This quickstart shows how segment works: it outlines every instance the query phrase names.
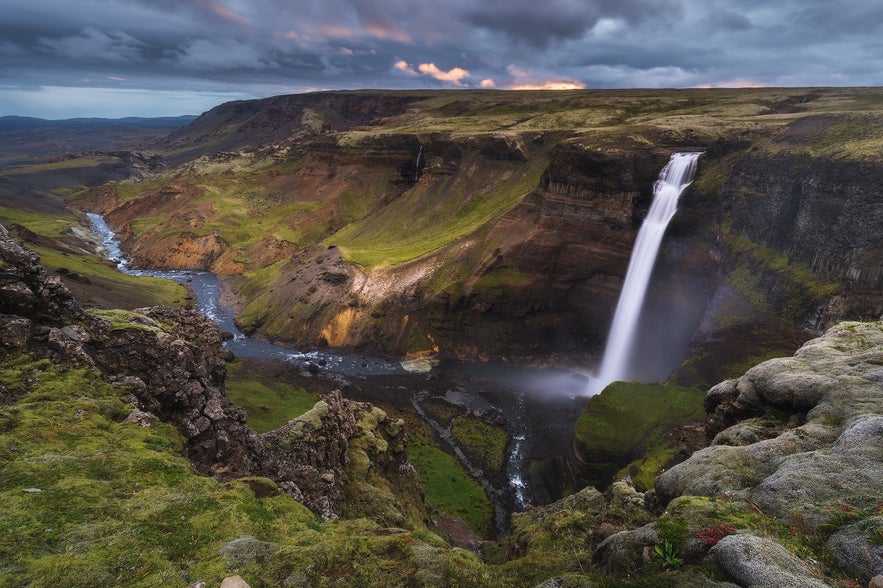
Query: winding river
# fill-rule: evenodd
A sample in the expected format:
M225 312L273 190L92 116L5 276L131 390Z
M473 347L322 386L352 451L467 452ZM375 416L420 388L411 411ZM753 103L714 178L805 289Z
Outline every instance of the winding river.
M235 323L232 310L219 304L221 289L220 281L212 272L200 270L170 270L134 269L129 266L129 261L122 252L117 235L107 224L102 214L86 213L95 235L99 237L109 259L115 263L120 272L130 275L160 277L186 284L193 292L197 302L197 310L217 324L222 331L232 334L232 338L224 341L224 347L238 356L276 360L300 365L313 371L320 370L347 375L375 375L406 372L398 362L357 355L340 355L319 351L303 352L287 347L249 337L240 330Z

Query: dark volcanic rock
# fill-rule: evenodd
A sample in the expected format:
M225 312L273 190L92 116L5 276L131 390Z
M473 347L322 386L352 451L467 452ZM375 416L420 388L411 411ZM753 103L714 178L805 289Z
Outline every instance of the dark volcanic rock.
M0 313L13 315L31 312L57 320L64 317L83 318L82 310L69 291L56 276L49 276L46 270L41 264L37 254L22 247L16 240L11 237L6 227L0 225Z
M185 437L188 456L201 471L229 477L245 475L253 469L251 450L256 435L248 428L244 411L228 399L223 391L226 369L221 354L221 337L218 328L201 314L191 310L155 307L142 310L144 324L131 323L131 328L113 324L103 319L92 320L90 326L96 336L90 347L90 353L102 372L111 375L123 374L139 378L145 386L132 390L146 410L175 425Z

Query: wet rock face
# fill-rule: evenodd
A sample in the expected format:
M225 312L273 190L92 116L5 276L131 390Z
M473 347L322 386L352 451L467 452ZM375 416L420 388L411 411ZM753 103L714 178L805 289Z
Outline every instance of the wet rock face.
M791 153L776 155L765 154L745 157L727 179L723 196L732 208L733 228L757 242L782 252L790 258L809 266L813 271L838 277L852 290L883 290L883 264L878 253L883 245L883 208L879 201L879 187L883 181L883 168L876 163L818 158ZM797 127L810 124L805 120Z

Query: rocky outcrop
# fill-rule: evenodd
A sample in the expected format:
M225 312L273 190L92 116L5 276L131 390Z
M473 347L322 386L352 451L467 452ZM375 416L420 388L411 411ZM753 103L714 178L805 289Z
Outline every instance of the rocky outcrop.
M808 527L817 528L829 521L831 513L826 508L839 500L855 507L870 507L867 497L883 495L883 449L879 442L883 428L883 369L883 323L842 323L827 332L825 336L807 343L793 357L770 360L751 369L740 379L719 384L709 392L708 408L713 408L718 419L726 423L729 415L784 413L791 416L775 436L757 441L730 429L721 432L710 447L698 452L656 479L656 491L664 503L680 495L735 496L755 503L764 511L784 519L798 513ZM744 438L747 444L730 445Z
M797 588L827 588L826 584L815 578L809 566L786 549L774 541L746 534L726 536L709 551L709 558L741 586L760 587L787 586Z
M337 392L326 396L313 409L277 430L259 436L248 427L245 412L226 397L224 386L227 371L221 353L221 334L216 325L194 310L156 307L136 311L100 310L83 311L57 278L48 276L36 255L20 246L0 224L0 354L29 353L47 358L66 369L76 367L94 370L129 394L134 405L126 420L148 427L158 418L173 425L183 437L185 454L199 471L225 480L253 475L273 480L280 490L295 497L321 515L332 518L344 511L400 525L424 514L419 480L407 460L402 421L388 419L384 412L368 404L349 401ZM0 405L13 401L12 392L0 386ZM390 486L404 490L397 498L390 496ZM368 495L374 495L373 501L361 500Z
M31 315L56 323L62 322L68 318L83 318L82 310L69 291L56 276L49 276L45 268L40 264L38 255L24 248L11 237L6 227L0 225L0 314L11 315ZM25 323L19 322L10 326L12 332L21 335ZM11 318L3 322L8 325Z

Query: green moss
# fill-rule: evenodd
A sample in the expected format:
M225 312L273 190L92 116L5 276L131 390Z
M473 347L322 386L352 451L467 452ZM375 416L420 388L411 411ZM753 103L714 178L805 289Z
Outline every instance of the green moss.
M521 272L518 268L508 266L504 267L496 268L494 270L483 275L475 282L474 287L478 289L518 288L529 284L531 280Z
M459 416L452 421L451 431L458 444L470 457L474 457L482 466L494 471L500 471L505 464L506 448L509 442L509 435L504 428L486 423L476 417L466 416Z
M249 426L259 433L270 431L283 425L293 418L300 416L312 408L319 399L316 395L299 387L276 381L256 371L244 368L241 363L228 364L228 378L226 384L226 390L229 397L247 412L249 420Z
M277 494L271 481L247 479L225 483L197 474L180 453L183 441L172 427L159 423L146 427L121 422L131 406L123 396L124 391L104 383L100 375L87 369L59 371L47 360L35 360L25 354L0 357L0 379L14 394L17 401L0 409L0 586L149 586L184 585L198 580L217 586L223 577L240 573L252 586L278 586L304 575L307 585L328 585L334 578L340 586L389 586L420 577L440 585L476 586L501 585L498 575L471 554L448 548L438 537L426 531L384 530L375 523L362 519L323 523L289 496ZM260 557L231 558L229 546L245 538L273 547L262 550ZM457 497L468 495L457 488Z
M774 314L791 323L796 323L821 302L838 291L841 285L834 280L815 275L806 267L790 260L776 250L754 243L746 237L739 235L732 235L724 241L734 267L728 272L728 281L751 302L754 307L768 314Z
M608 482L615 473L628 464L624 471L634 472L642 489L650 488L653 479L666 465L673 448L667 433L674 427L703 418L703 391L697 388L686 388L670 384L643 384L631 382L614 382L600 394L592 397L575 425L574 440L588 465L582 475L587 483L599 486Z

